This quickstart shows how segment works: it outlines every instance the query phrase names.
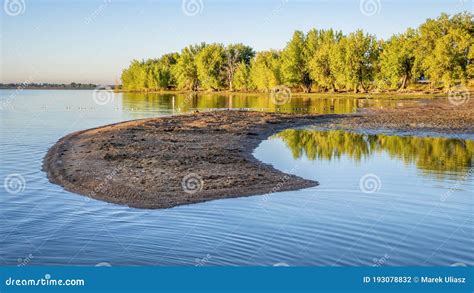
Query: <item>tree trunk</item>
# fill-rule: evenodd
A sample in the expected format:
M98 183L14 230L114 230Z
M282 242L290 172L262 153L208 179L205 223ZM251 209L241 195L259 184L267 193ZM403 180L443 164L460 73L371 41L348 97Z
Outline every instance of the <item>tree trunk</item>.
M402 83L399 89L400 90L402 90L406 88L406 87L408 76L405 74L403 77Z
M310 93L311 91L312 83L306 83L302 85L303 92L306 93Z

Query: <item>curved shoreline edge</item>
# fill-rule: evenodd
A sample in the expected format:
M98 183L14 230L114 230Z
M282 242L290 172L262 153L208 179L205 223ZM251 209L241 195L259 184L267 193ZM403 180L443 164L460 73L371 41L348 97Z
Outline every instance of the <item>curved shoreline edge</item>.
M136 208L158 209L218 199L267 194L317 186L318 182L301 178L294 175L286 174L257 159L251 154L261 141L275 133L288 128L326 122L342 115L299 115L226 110L138 120L117 123L72 133L62 138L50 148L43 161L43 168L51 182L60 185L69 191L108 202Z

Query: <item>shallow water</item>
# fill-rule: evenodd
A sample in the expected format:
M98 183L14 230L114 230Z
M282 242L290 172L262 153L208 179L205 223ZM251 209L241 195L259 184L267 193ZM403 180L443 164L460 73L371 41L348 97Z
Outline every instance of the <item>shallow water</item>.
M367 137L351 137L360 144L342 147L338 145L342 134L333 134L333 143L324 147L338 147L337 154L312 149L311 142L321 141L321 133L283 132L262 143L255 152L256 157L282 170L320 181L321 186L298 191L276 193L269 195L220 200L162 210L140 210L89 199L66 191L48 181L41 169L42 159L50 146L63 136L70 132L126 120L183 113L187 111L229 107L288 112L347 113L366 106L389 106L396 102L359 99L335 99L313 100L295 97L286 106L274 106L269 98L249 97L146 95L95 95L90 91L66 91L0 90L0 159L0 179L7 184L0 188L0 265L276 265L450 265L454 263L473 264L473 175L468 172L472 157L472 150L465 141L452 142L410 141L413 147L397 155L396 139L369 138L376 146L369 148L362 143ZM365 174L375 174L366 180L363 189L358 185ZM445 157L444 164L437 164L436 155ZM375 177L375 192L371 183Z

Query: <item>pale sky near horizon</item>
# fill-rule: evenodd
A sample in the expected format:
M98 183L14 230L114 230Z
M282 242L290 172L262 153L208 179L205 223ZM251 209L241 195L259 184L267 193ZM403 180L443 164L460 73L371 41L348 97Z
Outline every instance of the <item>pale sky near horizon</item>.
M384 39L409 27L416 27L427 18L437 17L443 12L452 14L464 11L473 12L474 0L338 0L334 1L324 0L307 1L301 0L235 0L231 1L205 0L163 0L159 1L103 0L74 0L70 1L48 0L3 0L1 12L0 82L52 82L67 83L74 82L110 84L119 79L122 70L133 59L155 58L165 53L177 51L189 44L204 42L236 43L241 42L251 46L256 50L279 49L285 46L294 30L307 31L311 28L334 28L346 33L360 29ZM373 2L377 8L374 15L367 9L361 9L361 2ZM183 2L197 2L198 10L196 16L191 9L183 9Z

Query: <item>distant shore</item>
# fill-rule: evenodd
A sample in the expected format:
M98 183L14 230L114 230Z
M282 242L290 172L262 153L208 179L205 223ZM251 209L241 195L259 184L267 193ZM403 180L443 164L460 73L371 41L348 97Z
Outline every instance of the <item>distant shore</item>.
M20 83L0 84L0 90L58 90L92 90L96 89L101 86L94 84L84 84L80 83L62 84L38 83L32 83L28 81L24 81L26 82Z
M155 209L166 208L216 199L273 193L316 186L317 182L281 172L253 157L252 152L262 140L284 129L312 125L320 129L341 129L353 131L391 132L395 134L432 135L459 137L474 137L474 101L466 100L463 105L454 105L445 99L410 101L396 108L384 109L373 109L360 113L344 115L301 115L237 111L215 111L124 122L69 134L52 146L44 159L43 166L51 182L58 184L70 191L94 198L131 207Z

